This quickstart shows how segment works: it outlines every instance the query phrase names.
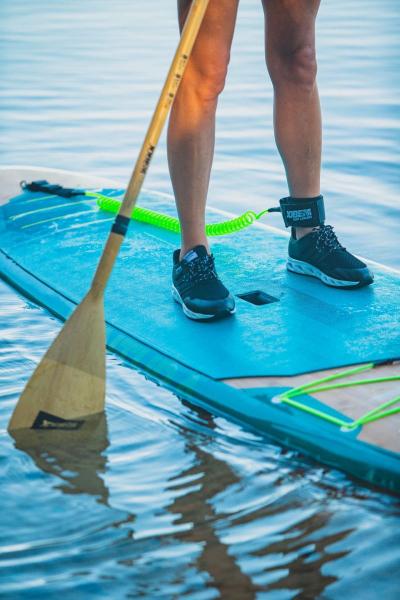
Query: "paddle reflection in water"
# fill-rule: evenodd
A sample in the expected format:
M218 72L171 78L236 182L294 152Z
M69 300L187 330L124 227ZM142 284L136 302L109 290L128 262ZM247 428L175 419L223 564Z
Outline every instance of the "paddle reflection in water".
M57 476L64 482L56 488L67 494L88 494L96 497L97 501L108 506L109 502L109 491L103 479L107 466L107 457L105 452L109 445L106 414L100 414L88 418L79 430L69 431L53 429L45 430L22 429L11 432L16 448L25 452L33 459L37 467L44 472Z

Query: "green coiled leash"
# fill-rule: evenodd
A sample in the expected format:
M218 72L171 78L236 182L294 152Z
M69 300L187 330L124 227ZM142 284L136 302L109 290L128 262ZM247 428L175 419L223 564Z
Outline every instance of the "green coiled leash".
M38 180L30 183L23 181L20 184L22 189L34 192L41 192L66 198L70 198L80 196L95 198L100 209L114 214L118 213L122 201L118 198L108 196L99 192L65 187L58 184L51 184L45 180ZM261 218L264 214L274 212L281 212L281 207L273 207L264 210L259 213L249 210L237 217L217 223L207 224L205 232L209 236L218 236L230 234L240 231L248 227ZM144 223L168 230L175 233L180 233L181 229L179 220L175 217L157 212L151 209L135 206L131 214L131 218Z
M263 210L259 213L249 210L239 216L226 221L206 225L206 235L211 236L218 236L230 234L237 232L246 228L262 217L265 214L271 212L280 212L280 208L276 207ZM174 217L160 213L150 209L136 206L132 211L131 218L139 221L177 233L181 231L179 220ZM118 199L112 198L100 193L86 191L85 196L93 197L97 199L97 203L100 209L112 213L118 213L120 202Z

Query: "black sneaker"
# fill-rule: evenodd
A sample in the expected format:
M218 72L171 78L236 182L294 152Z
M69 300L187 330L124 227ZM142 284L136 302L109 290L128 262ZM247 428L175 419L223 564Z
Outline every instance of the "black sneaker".
M235 300L219 279L215 269L214 257L209 255L204 246L198 245L191 250L179 261L180 249L176 250L173 255L173 271L172 276L173 282L172 291L174 299L181 304L186 317L197 320L203 320L221 318L233 314L235 310Z
M318 278L327 285L344 289L358 288L371 284L374 279L366 264L348 252L339 242L332 226L324 225L297 240L293 229L289 243L287 269L298 274L313 276Z

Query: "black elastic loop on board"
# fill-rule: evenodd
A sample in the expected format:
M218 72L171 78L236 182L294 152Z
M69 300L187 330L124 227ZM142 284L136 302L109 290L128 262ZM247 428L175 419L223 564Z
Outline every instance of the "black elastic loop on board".
M20 183L21 189L36 192L40 192L52 195L56 195L62 197L68 198L84 194L83 190L72 188L67 188L58 184L51 184L46 180L37 180L30 183L23 181Z
M117 215L111 229L112 232L120 235L125 236L127 232L130 221L130 218L121 215Z
M308 198L300 198L286 197L281 199L280 202L281 211L286 227L292 226L303 227L315 227L324 224L325 218L324 202L322 194L320 196Z

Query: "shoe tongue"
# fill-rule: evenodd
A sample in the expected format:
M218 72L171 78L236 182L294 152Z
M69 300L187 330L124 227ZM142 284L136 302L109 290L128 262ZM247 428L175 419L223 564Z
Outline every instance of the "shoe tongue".
M198 245L187 252L184 256L182 260L186 262L190 262L196 259L197 258L203 257L208 255L208 253L205 247L201 245Z

